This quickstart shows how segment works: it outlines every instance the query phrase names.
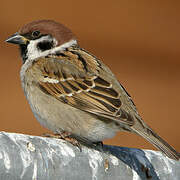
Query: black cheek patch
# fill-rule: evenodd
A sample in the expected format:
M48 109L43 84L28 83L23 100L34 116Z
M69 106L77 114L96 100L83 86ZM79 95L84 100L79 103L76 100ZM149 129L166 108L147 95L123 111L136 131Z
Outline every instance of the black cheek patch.
M53 41L42 41L44 42L40 42L37 44L37 48L42 51L48 50L52 48L53 46Z
M26 61L28 57L27 56L27 50L28 42L27 44L23 44L19 45L20 49L20 53L23 61L24 64L25 62Z

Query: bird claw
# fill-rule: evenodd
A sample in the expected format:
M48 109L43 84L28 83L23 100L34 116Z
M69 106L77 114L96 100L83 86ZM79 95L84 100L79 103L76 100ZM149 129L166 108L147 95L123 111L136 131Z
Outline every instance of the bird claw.
M76 138L71 137L71 134L67 132L63 132L61 133L51 134L47 134L45 133L41 135L44 137L48 137L53 138L62 139L66 141L79 148L80 151L82 151L82 149L81 144L77 141L79 140L74 139Z

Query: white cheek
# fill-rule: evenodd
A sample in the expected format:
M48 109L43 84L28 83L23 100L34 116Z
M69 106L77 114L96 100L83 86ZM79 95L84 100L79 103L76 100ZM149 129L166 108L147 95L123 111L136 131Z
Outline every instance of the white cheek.
M56 52L57 51L62 51L67 48L77 44L77 41L75 40L70 40L70 41L63 44L57 47L58 42L57 41L57 40L53 38L53 39L50 36L44 36L39 39L35 40L31 40L27 47L27 54L28 60L33 60L38 58L41 57L47 56L48 54L52 54ZM52 41L52 39L54 43L54 48L44 51L42 51L37 48L37 44L40 42L44 41L45 40Z
M27 55L28 59L33 60L31 59L36 59L36 58L48 55L51 51L51 49L45 51L41 51L41 50L37 48L37 44L40 42L47 41L53 41L55 47L57 45L57 41L53 38L49 36L42 36L44 37L39 38L41 39L31 40L29 43L27 47Z
M40 56L41 52L39 49L38 51L37 44L39 41L35 41L37 40L33 41L30 41L30 42L27 47L27 55L28 59L35 59L35 58Z

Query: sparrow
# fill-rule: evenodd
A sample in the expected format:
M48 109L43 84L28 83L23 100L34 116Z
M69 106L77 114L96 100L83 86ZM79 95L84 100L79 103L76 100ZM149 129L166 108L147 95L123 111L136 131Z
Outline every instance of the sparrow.
M61 24L51 20L38 20L25 25L16 33L7 39L6 42L19 45L20 52L23 64L20 71L20 75L23 89L26 97L35 116L42 126L63 137L70 137L80 142L91 144L101 142L105 139L113 137L119 131L127 131L141 136L151 143L168 157L179 161L180 156L178 152L173 148L150 128L141 118L131 97L117 79L108 67L100 60L90 53L79 46L76 36L68 28Z

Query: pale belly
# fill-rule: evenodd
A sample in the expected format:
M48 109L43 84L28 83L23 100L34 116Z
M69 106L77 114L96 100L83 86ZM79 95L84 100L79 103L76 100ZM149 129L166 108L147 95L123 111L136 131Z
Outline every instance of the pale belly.
M37 87L32 87L27 90L26 86L24 90L24 91L33 112L35 116L42 126L43 126L56 133L63 131L66 131L71 133L78 137L80 137L88 140L94 142L103 141L104 139L111 138L114 136L117 131L117 128L113 127L115 126L113 122L108 124L83 111L82 111L63 103L56 99L50 96L45 94Z

